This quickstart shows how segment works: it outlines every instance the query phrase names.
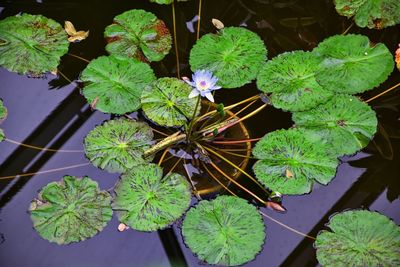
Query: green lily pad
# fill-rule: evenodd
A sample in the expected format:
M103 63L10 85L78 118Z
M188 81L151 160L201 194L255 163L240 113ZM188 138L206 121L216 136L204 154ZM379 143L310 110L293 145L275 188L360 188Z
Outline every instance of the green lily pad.
M151 120L159 125L171 127L176 126L182 126L193 116L197 98L187 98L192 90L192 88L187 83L175 78L161 78L151 84L152 85L143 91L141 99L142 108L146 116ZM200 108L197 109L197 115L200 111Z
M331 231L324 230L319 233L314 244L318 260L321 265L326 267L337 266L400 266L400 228L395 223L385 216L378 213L365 210L351 210L336 214L332 217L327 225Z
M60 58L68 51L69 44L66 33L60 24L53 20L40 15L35 15L23 14L5 18L6 19L0 21L0 65L10 71L22 74L28 74L34 76L41 76L47 72L56 71L60 62Z
M333 96L333 92L322 88L317 82L315 76L321 60L315 53L300 51L294 51L281 54L266 63L264 68L260 72L257 79L257 85L259 89L265 93L272 93L270 97L273 105L278 108L291 111L307 110L327 101Z
M109 53L118 56L134 58L145 62L152 61L160 61L168 54L171 48L172 38L168 29L162 20L157 19L155 15L149 12L142 10L137 9L127 11L115 17L113 24L106 27L104 35L108 42L106 49Z
M352 154L365 147L370 142L377 130L377 118L375 112L367 104L362 102L353 96L347 95L337 95L326 103L308 111L293 113L293 117L296 127L309 129L313 134L314 138L320 143L325 143L333 155L340 156L347 154Z
M148 163L152 158L143 158L143 153L151 147L153 135L151 128L146 123L134 121L126 119L116 119L114 120L106 121L103 125L97 126L87 135L84 141L84 147L86 155L93 165L101 169L104 169L112 173L116 172L123 173L139 165Z
M7 116L7 110L3 103L3 102L0 98L0 124ZM3 131L4 130L0 129L0 142L4 140L5 136Z
M318 82L322 87L335 92L353 94L360 93L372 89L385 81L393 70L394 66L393 56L385 45L381 43L373 45L369 41L368 37L360 35L348 34L350 35L338 35L328 38L319 44L314 51L319 54L324 58L320 66L320 70L316 76Z
M355 23L360 27L367 27L371 29L380 29L400 23L400 2L397 0L335 0L335 6L338 13L349 18L354 16Z
M269 133L260 140L253 149L253 154L258 160L253 167L254 172L258 180L264 185L274 191L277 191L283 194L294 195L308 193L311 191L314 180L321 184L326 185L335 177L338 161L336 157L328 154L324 145L317 142L313 142L306 130L291 129L287 130L280 130Z
M140 99L143 89L156 79L152 69L149 65L133 59L125 58L117 58L113 56L102 56L92 61L91 61L82 73L80 79L85 83L85 87L82 89L82 93L90 104L96 109L106 113L123 114L138 110L141 106Z
M190 63L192 71L201 70L206 70L210 71L219 79L217 84L225 88L237 88L249 83L256 78L259 71L267 59L267 52L264 43L257 34L244 28L236 27L228 27L223 29L217 34L210 33L201 37L193 47L190 53Z
M32 201L29 209L33 223L35 229L41 237L57 244L68 244L74 242L78 242L92 237L102 230L112 218L111 197L107 191L100 191L97 183L88 177L84 177L80 179L72 176L64 176L61 181L49 183L41 190L37 198Z
M200 259L210 264L215 264L229 266L241 265L254 259L257 254L261 251L265 238L265 227L261 216L255 207L244 200L240 198L231 196L220 196L211 201L204 200L200 201L196 206L188 211L182 225L182 233L186 244Z
M155 164L148 164L136 167L121 177L114 190L115 194L112 206L117 212L118 217L121 222L139 231L153 231L165 228L180 218L189 207L191 199L191 192L190 185L182 175L174 173L168 174L163 177L163 169Z

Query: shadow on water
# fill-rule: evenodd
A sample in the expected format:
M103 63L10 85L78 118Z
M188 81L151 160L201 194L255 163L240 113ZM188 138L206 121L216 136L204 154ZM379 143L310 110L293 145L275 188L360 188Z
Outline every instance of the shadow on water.
M5 266L124 266L130 265L135 266L203 266L184 245L177 227L161 231L157 235L130 231L118 234L115 230L118 223L115 217L105 230L93 239L77 244L60 247L40 239L32 229L29 215L25 212L30 200L36 196L36 191L50 181L59 180L60 174L38 177L23 177L7 180L0 180L0 231L4 237L0 242L0 265ZM344 159L337 176L327 187L316 187L313 193L305 196L285 197L284 203L288 210L287 214L271 214L275 218L314 237L322 229L332 214L350 208L365 208L376 209L400 223L399 182L400 131L399 118L400 98L392 93L370 103L377 112L381 128L373 142L362 153ZM50 146L55 149L82 145L82 139L93 127L110 117L91 110L77 88L65 92L68 82L61 78L52 79L48 76L44 81L27 80L23 86L17 83L18 75L2 71L0 95L5 101L20 104L8 107L11 115L1 127L19 136L22 142L42 147ZM243 26L258 33L266 43L269 59L285 51L300 50L310 50L326 37L343 32L352 23L336 14L331 0L292 0L288 1L266 0L205 1L201 29L202 34L215 31L209 20L217 18L230 26ZM154 13L172 29L171 6L151 4L146 0L140 1L125 0L113 1L57 1L11 1L0 2L1 12L0 19L22 12L43 15L61 22L71 20L80 29L90 29L90 36L87 40L70 46L70 52L88 59L92 59L105 54L103 32L104 28L111 23L114 16L130 9L140 8ZM310 241L294 234L267 220L267 240L264 249L257 258L245 266L316 266L315 252ZM62 166L74 156L16 147L12 149L2 142L0 176L34 172L49 165ZM189 77L190 69L187 63L190 49L195 41L197 0L177 4L178 40L182 74ZM261 137L266 133L277 129L288 128L292 125L291 114L270 107L246 122L251 137ZM368 35L373 42L384 42L391 51L395 50L400 39L399 28L393 27L380 31L361 29L353 27L350 32ZM216 101L229 104L256 94L258 90L253 83L239 90L225 90L217 93ZM60 70L71 79L77 79L86 64L67 55L62 58ZM175 56L172 51L161 63L151 63L158 77L176 75ZM91 166L75 172L79 175L88 175L98 178L101 188L109 188L117 180ZM17 111L23 108L29 108L34 101L42 101L49 104L33 108L33 112L40 112L41 116L27 128L27 117ZM400 76L397 71L379 88L360 96L365 100L399 81ZM78 155L75 160L87 162L83 155ZM40 84L42 88L31 89L31 83ZM251 167L254 162L250 160L247 170L251 173ZM56 101L53 94L60 94ZM21 91L25 97L18 98Z

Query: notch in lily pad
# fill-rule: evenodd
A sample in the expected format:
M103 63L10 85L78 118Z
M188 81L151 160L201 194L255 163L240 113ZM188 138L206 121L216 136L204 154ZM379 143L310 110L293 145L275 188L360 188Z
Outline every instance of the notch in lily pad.
M331 229L321 231L318 235L314 244L316 251L318 262L323 266L400 266L399 247L400 249L400 227L387 217L378 213L365 210L350 210L336 214L331 217L327 226Z
M112 218L111 197L108 192L100 190L97 183L88 177L79 178L72 176L64 176L62 180L58 182L52 182L46 185L40 192L37 198L32 201L29 210L34 228L43 239L60 244L68 244L74 242L79 242L92 237L102 230Z
M0 65L10 71L22 74L27 74L34 77L39 77L49 72L54 72L59 64L61 56L67 53L69 45L67 34L59 23L53 20L40 15L32 15L24 13L25 14L8 17L0 21Z
M104 35L108 43L106 47L107 52L113 55L125 57L134 58L144 62L160 61L169 53L172 43L172 38L168 29L162 20L160 20L152 13L137 9L133 9L125 12L115 17L113 24L106 27Z
M107 121L102 125L97 126L84 138L84 147L86 155L93 165L101 169L104 169L112 173L116 172L123 173L141 164L146 164L152 160L151 156L144 158L143 155L146 150L150 148L153 142L153 133L151 128L145 123L121 118L119 119Z
M164 176L162 168L155 164L140 165L122 175L114 190L115 194L112 205L117 214L120 221L125 224L136 230L143 231L154 231L168 227L183 215L183 214L189 207L191 199L191 190L190 185L182 175L175 173L170 173Z

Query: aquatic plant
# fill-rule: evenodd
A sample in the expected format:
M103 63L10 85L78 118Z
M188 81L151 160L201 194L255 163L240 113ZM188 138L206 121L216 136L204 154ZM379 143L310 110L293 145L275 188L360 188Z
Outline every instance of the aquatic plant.
M4 105L3 101L0 98L0 124L7 116L7 110L5 106ZM0 142L4 140L5 136L3 131L4 130L0 129Z
M187 83L193 87L193 88L190 94L189 93L189 98L192 98L201 95L202 97L206 97L209 101L214 102L214 100L213 96L211 92L216 90L221 89L221 86L215 85L217 84L218 78L214 77L212 73L208 71L204 70L199 70L194 73L192 77L193 81L191 81L188 79L184 79Z

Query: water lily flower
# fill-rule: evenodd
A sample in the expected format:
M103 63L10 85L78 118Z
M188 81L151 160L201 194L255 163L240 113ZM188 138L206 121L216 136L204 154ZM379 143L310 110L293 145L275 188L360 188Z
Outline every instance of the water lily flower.
M201 95L202 97L206 97L209 101L214 102L214 100L213 96L211 92L213 91L221 88L221 86L217 86L216 84L218 80L219 79L214 76L213 76L212 72L205 70L197 70L192 76L193 81L190 81L187 77L183 77L183 80L194 88L189 95L189 98L192 98Z

